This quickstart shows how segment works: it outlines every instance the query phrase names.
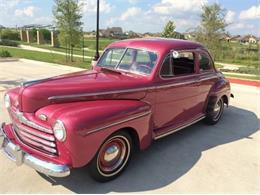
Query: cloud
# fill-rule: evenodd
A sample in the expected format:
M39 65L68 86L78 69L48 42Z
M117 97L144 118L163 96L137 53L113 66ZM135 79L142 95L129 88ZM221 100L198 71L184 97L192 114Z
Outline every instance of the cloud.
M250 8L246 10L241 11L240 14L239 18L242 19L259 19L260 17L260 5L256 6L253 6Z
M131 4L135 4L139 1L137 0L129 0L127 1Z
M2 9L6 8L7 9L8 8L17 6L20 2L22 0L9 0L8 3L4 1L0 1L0 8Z
M80 0L79 3L80 4L82 5L83 11L83 12L87 14L91 14L96 13L97 7L97 1L95 0ZM110 5L107 1L108 0L101 0L100 3L100 12L106 13L110 13L112 9L111 3Z
M228 11L225 17L225 21L229 24L229 23L233 23L235 19L236 13L234 11L228 10Z
M28 7L20 9L16 9L15 12L15 16L24 16L33 17L37 8L33 6L28 6Z
M248 29L254 29L254 25L250 24L243 23L241 22L237 22L239 23L235 23L229 26L228 28L231 30Z
M205 0L189 0L191 1L183 0L161 0L161 2L157 4L154 5L153 8L152 7L154 13L157 13L163 15L167 15L179 13L188 12L200 12L201 10L202 5L206 4L209 1Z
M136 7L131 7L129 8L128 8L126 12L121 15L120 20L123 21L124 21L132 17L134 17L139 14L140 14L142 10L140 9L142 8Z

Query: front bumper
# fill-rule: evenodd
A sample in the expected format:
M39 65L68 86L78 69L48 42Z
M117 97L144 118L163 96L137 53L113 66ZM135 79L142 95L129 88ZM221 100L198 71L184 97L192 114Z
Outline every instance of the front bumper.
M68 166L64 165L55 164L41 160L32 156L32 155L28 154L21 150L20 146L14 144L6 135L3 129L3 125L1 125L0 128L0 150L2 149L4 154L11 160L15 162L17 166L19 166L23 164L25 164L43 174L55 177L65 177L70 175L70 169Z

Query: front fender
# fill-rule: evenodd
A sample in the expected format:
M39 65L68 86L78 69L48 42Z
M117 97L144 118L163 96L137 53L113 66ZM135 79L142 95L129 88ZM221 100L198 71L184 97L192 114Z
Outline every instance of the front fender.
M64 122L67 132L67 138L65 142L58 144L66 147L72 160L72 167L81 167L87 164L94 156L104 141L112 134L120 129L126 128L131 129L137 134L141 149L148 147L152 140L151 130L150 132L151 124L151 106L144 102L136 100L102 100L98 101L92 101L71 103L51 105L37 111L36 115L45 114L49 118L48 122L53 125L58 119Z

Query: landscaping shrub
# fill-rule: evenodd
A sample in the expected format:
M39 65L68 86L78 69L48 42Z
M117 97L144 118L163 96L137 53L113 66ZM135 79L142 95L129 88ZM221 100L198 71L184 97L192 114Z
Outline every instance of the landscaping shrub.
M3 31L2 29L1 36L0 38L2 39L13 40L20 40L19 32L15 30L5 29Z
M11 54L7 51L6 50L2 50L1 52L0 50L0 57L11 57Z
M1 39L3 40L1 40L0 38L0 45L6 46L17 47L18 47L18 43L14 41L8 40Z

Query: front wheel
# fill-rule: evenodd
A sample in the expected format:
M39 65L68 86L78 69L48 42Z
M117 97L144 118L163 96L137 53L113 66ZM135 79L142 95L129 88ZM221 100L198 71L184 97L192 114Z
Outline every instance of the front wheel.
M207 124L212 125L216 124L219 121L223 114L224 108L224 102L223 98L220 98L214 105L212 108L211 106L207 113L205 120Z
M125 132L121 132L114 134L111 136L103 143L95 157L90 164L89 168L91 176L96 180L100 182L106 182L114 179L120 175L124 170L128 164L131 156L132 154L132 140L130 136Z

